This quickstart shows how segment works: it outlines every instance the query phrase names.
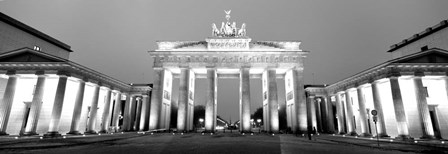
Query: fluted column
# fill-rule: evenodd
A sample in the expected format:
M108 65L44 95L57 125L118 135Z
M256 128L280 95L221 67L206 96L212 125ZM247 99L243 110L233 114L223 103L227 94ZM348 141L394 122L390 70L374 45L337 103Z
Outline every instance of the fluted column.
M66 134L72 134L77 135L81 134L79 131L79 126L81 114L83 102L85 86L85 81L83 80L79 80L78 89L75 100L71 125L69 133Z
M217 103L217 76L216 69L214 68L207 68L207 84L208 82L207 89L207 98L205 116L205 130L208 132L214 132L216 127L215 123L216 119L216 115L215 111Z
M161 68L154 68L154 79L152 92L150 110L149 130L157 129L161 126L159 121L162 107L163 92L164 74L164 70Z
M179 88L178 107L177 128L178 132L182 132L187 130L187 120L190 120L187 118L188 96L189 82L190 70L187 68L180 68L181 72L180 75L179 84Z
M368 127L367 114L368 114L366 110L365 103L366 103L365 98L364 92L363 91L363 87L361 86L359 86L355 89L357 89L358 102L359 106L360 117L361 133L360 135L363 136L371 136L371 135L368 131Z
M343 106L341 101L341 97L339 93L336 96L336 107L337 113L336 113L338 125L338 133L340 134L344 134L346 133L345 130L344 118L343 114L344 114L343 110Z
M427 103L427 91L422 82L423 73L417 72L416 72L414 77L413 78L414 85L415 89L416 100L417 104L418 112L421 124L423 134L421 138L430 139L436 138L434 136L434 132L431 120Z
M147 130L148 126L148 123L147 125L149 118L148 120L149 116L149 105L150 105L148 101L148 95L142 95L141 104L140 122L139 127L139 131L143 131Z
M106 89L106 98L105 103L103 108L102 119L102 123L100 133L107 133L108 131L110 119L110 110L111 94L111 89L107 88Z
M120 91L116 91L115 96L115 102L113 114L113 118L111 126L112 125L114 127L115 131L118 131L119 123L119 119L121 108L121 95L122 95Z
M250 118L250 80L249 76L250 76L249 72L250 68L248 67L244 67L240 69L240 131L243 132L249 132L251 131Z
M333 111L333 107L331 99L331 96L328 96L328 97L324 99L325 103L324 102L327 113L327 123L328 133L334 133L335 131L334 121L334 117L335 115Z
M381 97L379 92L380 90L378 86L379 82L378 81L374 81L371 85L372 85L371 90L372 88L372 91L374 107L377 112L378 121L377 123L378 131L378 135L381 137L388 137L385 124L383 111L382 106Z
M96 118L98 106L98 101L100 89L100 85L95 84L93 85L94 89L92 100L90 107L89 120L88 119L87 132L86 130L85 134L96 134L95 127Z
M346 120L348 129L346 130L348 131L347 134L352 135L352 136L357 135L355 128L355 123L353 117L353 110L352 103L353 105L350 95L350 91L347 89L345 92L345 96L346 100L345 103L347 110Z
M279 108L278 101L277 85L276 78L276 70L274 69L269 69L267 70L268 90L268 95L269 95L268 99L269 109L270 131L273 132L278 132L279 130L279 119L278 106Z
M130 112L131 108L131 97L128 93L126 96L125 105L125 107L123 115L124 116L123 119L123 126L122 131L130 131L131 127L131 116Z
M141 114L142 112L142 104L141 97L136 97L136 106L135 115L134 128L133 130L135 131L140 129Z
M307 120L308 128L308 132L312 131L314 129L318 130L317 129L316 114L315 105L314 101L315 97L314 95L308 95L307 102Z
M5 92L1 101L0 108L0 135L8 135L6 132L6 130L8 123L9 118L14 97L18 77L15 73L15 71L9 71L5 74L9 76L6 87Z
M134 131L136 128L136 110L138 109L137 106L138 108L138 103L136 99L136 96L132 95L130 97L130 131Z
M23 135L29 136L27 135L37 135L36 130L42 105L42 101L45 87L46 76L45 76L43 71L39 71L35 73L38 77L31 105L30 109L29 116L25 130L25 131Z
M58 84L57 86L56 93L54 101L53 108L51 116L51 120L50 120L48 132L43 136L47 137L55 137L60 136L62 135L58 132L59 128L60 119L64 100L67 81L68 76L65 74L61 73L59 74L58 72L59 78Z
M317 131L322 132L323 132L323 124L322 120L323 121L321 109L321 98L316 98L315 101L316 115L317 127Z
M398 137L397 135L396 139L408 139L410 138L408 129L408 125L402 98L401 93L400 87L399 85L398 76L394 76L389 78L390 82L392 95L393 101L394 106L395 116L397 123Z

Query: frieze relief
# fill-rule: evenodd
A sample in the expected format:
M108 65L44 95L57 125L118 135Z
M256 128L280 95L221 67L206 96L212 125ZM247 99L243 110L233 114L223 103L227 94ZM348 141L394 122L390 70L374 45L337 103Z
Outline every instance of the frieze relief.
M298 57L296 56L243 56L231 55L229 56L212 56L214 57L206 56L164 56L158 57L156 58L158 63L295 63L300 62Z

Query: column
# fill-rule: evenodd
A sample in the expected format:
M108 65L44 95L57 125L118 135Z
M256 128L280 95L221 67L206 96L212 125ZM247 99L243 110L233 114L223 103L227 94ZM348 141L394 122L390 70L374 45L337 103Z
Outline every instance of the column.
M107 133L108 131L110 119L110 111L111 93L111 89L107 88L106 89L106 98L105 103L103 108L102 119L101 118L102 122L100 133Z
M88 119L87 132L86 130L85 134L96 134L95 127L96 118L98 106L98 101L100 89L100 82L99 84L95 84L93 85L94 89L94 93L92 99L92 101L90 107L89 120Z
M321 109L321 98L316 98L315 103L316 112L317 126L317 131L322 132L323 132L323 124L322 120L323 121Z
M269 118L270 122L269 121L270 127L269 131L270 130L272 132L279 132L279 123L278 106L279 108L278 102L276 76L276 70L274 69L269 69L267 70L268 90Z
M9 71L5 74L9 76L4 95L3 94L3 99L1 100L0 109L0 135L8 135L6 132L6 130L10 114L13 101L16 88L17 81L18 77L15 73L15 71Z
M357 89L358 102L359 106L360 118L361 131L362 131L360 135L363 136L371 136L371 135L368 131L368 127L367 114L370 114L368 113L367 113L365 105L366 101L365 100L365 96L363 91L363 87L361 86L359 86L355 89Z
M115 94L115 104L113 114L112 126L114 127L114 131L118 131L119 125L119 119L121 108L121 95L122 95L120 91L116 91Z
M36 130L42 105L42 101L44 92L46 77L44 74L44 71L39 71L35 73L38 77L31 105L29 113L29 117L27 123L24 134L25 136L32 135L37 135Z
M405 111L401 94L400 86L399 85L398 76L393 76L389 78L391 86L391 89L394 106L395 116L397 123L398 136L394 139L399 139L403 140L410 139L409 133L408 130L408 126Z
M182 132L187 131L187 120L189 120L187 117L188 97L189 86L190 70L187 68L180 68L181 72L180 71L179 88L178 106L177 129L178 132Z
M71 125L69 133L66 134L70 134L77 135L81 134L79 131L79 126L81 114L83 101L84 96L85 84L85 80L79 80L78 89L75 100Z
M333 105L331 100L331 96L327 96L329 97L322 99L326 102L324 103L326 107L325 106L327 113L327 121L328 133L333 133L335 132L334 119L334 115L335 117L333 110Z
M136 110L138 109L137 106L138 108L138 103L136 99L136 96L131 95L130 98L130 131L132 131L136 130L135 124L136 118Z
M423 136L420 138L431 139L435 138L432 123L430 118L429 111L426 98L427 96L427 91L426 87L423 86L422 78L424 74L420 72L416 72L414 77L413 78L413 83L414 81L416 99L419 117L421 123Z
M306 103L304 86L303 71L302 69L294 68L292 72L293 72L294 84L294 92L295 106L296 114L297 118L298 130L299 132L303 132L307 131L307 116Z
M325 97L321 97L318 99L318 103L320 107L320 111L321 127L322 125L321 130L322 132L327 133L329 132L328 125L329 125L328 116L327 106L326 104Z
M132 130L136 131L140 129L141 114L142 110L142 104L141 97L136 97L136 108L135 112L134 129Z
M217 95L217 82L218 78L217 77L216 68L207 68L207 84L208 82L207 89L207 99L205 113L205 131L208 132L214 132L216 127L216 115Z
M49 125L49 129L47 133L43 135L45 136L43 137L55 137L60 136L62 135L58 132L59 128L59 124L64 100L67 81L68 76L64 73L60 73L62 72L58 73L59 77L58 85L57 86L56 93L54 101L53 108Z
M149 130L152 130L157 129L161 127L160 123L163 97L163 90L165 74L164 71L166 71L162 68L156 68L155 66L154 71L154 79L152 93L151 100L150 115L149 126Z
M143 131L147 130L148 126L149 110L149 105L150 105L148 101L148 95L142 95L141 105L142 107L140 115L140 118L139 131Z
M249 72L250 68L248 67L242 67L240 70L240 132L244 133L245 132L249 132L251 131L250 118L250 76Z
M317 130L316 114L315 109L315 105L314 100L315 102L315 96L313 95L308 95L307 102L307 115L308 133L310 133L315 129Z
M128 93L126 96L125 105L125 107L123 115L124 116L123 119L123 126L122 131L130 131L131 127L131 119L130 115L131 116L130 112L131 104L131 97Z
M378 130L378 135L381 137L388 137L386 130L384 118L382 107L382 104L380 94L379 92L380 90L378 86L379 82L378 81L374 81L371 85L372 85L372 91L374 106L375 110L377 110L377 114L378 120L377 124Z
M346 120L348 129L346 130L348 131L347 134L354 136L358 135L357 134L355 128L355 123L353 113L353 106L352 108L353 103L350 96L350 91L348 88L345 92L346 104L345 103L347 110Z
M341 100L341 94L339 93L337 93L336 98L336 108L337 112L336 114L338 125L338 133L340 134L344 134L347 133L343 130L345 130L344 118L343 114L344 114L343 110L343 106Z

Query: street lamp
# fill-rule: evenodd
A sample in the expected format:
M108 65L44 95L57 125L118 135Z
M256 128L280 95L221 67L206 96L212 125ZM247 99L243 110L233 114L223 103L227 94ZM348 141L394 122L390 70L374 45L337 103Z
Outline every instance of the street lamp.
M257 119L258 126L260 126L261 120L262 119Z

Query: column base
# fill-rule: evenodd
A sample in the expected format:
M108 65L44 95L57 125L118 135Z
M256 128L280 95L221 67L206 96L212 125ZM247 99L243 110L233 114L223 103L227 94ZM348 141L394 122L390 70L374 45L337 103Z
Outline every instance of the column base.
M399 136L395 137L395 140L404 141L412 141L415 139L408 135L397 135Z
M355 132L350 132L345 135L353 136L357 136L358 134Z
M368 133L363 133L358 136L365 137L372 137L372 135Z
M53 138L62 137L62 135L58 132L48 132L42 136L45 138Z
M97 133L109 133L105 130L101 130Z
M249 134L254 132L246 130L245 130L239 132L242 134L243 133L249 133Z
M430 139L428 140L436 139L435 136L427 135L423 135L425 136L420 137L420 139Z
M379 134L379 137L382 138L386 138L391 137L386 134Z
M89 130L89 131L84 132L84 134L97 134L97 132L93 130Z
M344 132L340 132L337 134L342 135L348 134Z
M29 136L40 135L35 132L24 132L24 133L20 135L25 136Z
M3 136L10 135L5 132L0 132L0 136Z
M79 135L83 134L78 131L71 131L66 134L75 135Z
M206 130L204 131L202 132L204 133L215 133L215 130Z

